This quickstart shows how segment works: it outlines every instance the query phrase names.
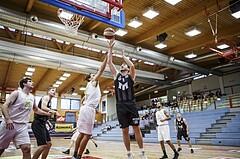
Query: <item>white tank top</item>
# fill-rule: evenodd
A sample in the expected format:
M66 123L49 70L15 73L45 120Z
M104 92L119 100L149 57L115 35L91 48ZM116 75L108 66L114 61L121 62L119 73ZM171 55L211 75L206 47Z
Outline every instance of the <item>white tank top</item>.
M98 83L96 87L95 88L92 84L92 81L91 81L89 82L88 82L85 93L85 100L84 105L87 106L91 107L95 109L99 103L100 102L101 94L100 88Z
M158 110L156 113L156 115L157 125L161 126L162 125L168 125L168 121L161 122L160 120L166 119L167 117L164 113L164 109L160 109L162 110Z
M30 116L33 106L34 101L34 97L31 93L27 94L23 93L23 91L22 90L18 90L18 96L16 101L10 106L9 113L10 117L14 124L15 123L28 123L29 121Z

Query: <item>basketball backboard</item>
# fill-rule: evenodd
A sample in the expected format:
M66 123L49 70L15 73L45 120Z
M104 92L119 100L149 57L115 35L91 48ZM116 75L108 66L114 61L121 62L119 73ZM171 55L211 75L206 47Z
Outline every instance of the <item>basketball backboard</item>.
M41 0L41 1L49 4L69 11L74 13L79 14L104 23L114 26L118 28L124 28L125 26L125 14L122 8L122 0Z

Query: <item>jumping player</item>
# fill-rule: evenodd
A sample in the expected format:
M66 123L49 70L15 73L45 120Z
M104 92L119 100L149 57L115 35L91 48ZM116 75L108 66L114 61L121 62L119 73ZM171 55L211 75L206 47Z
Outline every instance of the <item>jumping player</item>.
M133 153L131 152L130 145L129 126L131 125L134 131L137 142L140 149L140 151L139 155L141 159L147 159L147 158L143 149L143 144L142 135L139 126L139 122L140 120L138 112L135 101L134 92L134 83L136 75L135 68L134 64L125 56L125 53L123 49L122 52L122 57L124 61L120 68L120 71L117 71L112 61L112 50L108 55L108 64L111 72L114 78L114 80L116 99L117 103L116 104L118 120L119 120L120 126L122 128L123 140L127 151L127 155L129 159L133 159L134 157Z
M78 137L75 145L75 149L74 154L72 158L81 159L82 155L91 136L94 124L95 116L96 112L95 108L96 108L100 101L101 95L101 93L98 80L104 71L105 67L106 67L107 59L105 58L99 71L95 74L90 73L86 78L88 82L87 86L86 87L84 104L80 109L78 123L79 123L78 128L78 130L80 133ZM113 45L114 45L114 40L112 40L109 44L109 53L111 53Z

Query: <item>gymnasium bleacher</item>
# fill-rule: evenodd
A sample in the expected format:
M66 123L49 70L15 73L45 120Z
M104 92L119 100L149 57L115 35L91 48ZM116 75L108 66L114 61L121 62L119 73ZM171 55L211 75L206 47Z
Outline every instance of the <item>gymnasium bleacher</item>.
M190 112L186 112L182 114L182 117L186 119L189 125L191 142L193 144L202 144L219 145L240 146L240 108L231 108L224 106L228 102L225 102L229 99L225 97L221 99L224 101L218 101L217 103L219 109L213 109L213 103L207 107L204 111L197 110ZM96 139L101 140L118 141L122 141L122 134L121 129L117 126L117 121L106 122L113 127L111 130L103 132L99 131L100 128L95 128L93 133ZM158 142L157 136L156 125L152 120L147 122L142 120L140 125L143 135L143 141L145 142L154 143ZM171 136L172 143L176 143L177 139L176 138L176 134L174 130L174 120L176 119L175 115L172 115L172 119L173 120L169 121ZM131 139L134 137L133 132L131 126L129 130ZM188 143L183 140L182 143Z

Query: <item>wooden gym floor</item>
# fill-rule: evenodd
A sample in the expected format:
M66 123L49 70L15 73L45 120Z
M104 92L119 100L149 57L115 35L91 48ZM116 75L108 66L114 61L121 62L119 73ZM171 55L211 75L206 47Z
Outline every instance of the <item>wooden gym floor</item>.
M188 145L184 144L183 143L182 148L183 149L180 153L179 159L233 159L240 158L240 147L220 146L198 145L193 145L195 153L193 154L190 153L190 149L188 149ZM96 140L99 148L95 148L94 144L89 140L88 146L90 153L89 155L85 155L84 159L123 159L127 158L126 153L124 146L122 142L104 141L100 141ZM53 145L50 152L48 159L58 158L65 159L70 159L73 152L73 147L70 155L64 155L61 151L66 149L70 143L70 139L66 139L58 137L53 137L52 140ZM149 159L158 159L162 156L162 152L160 148L160 144L156 143L144 143L144 148ZM12 143L9 148L3 153L1 159L21 159L21 150L16 150ZM131 142L131 146L132 150L135 155L135 159L138 159L138 147L136 142ZM173 153L169 146L165 144L169 159L173 157ZM31 153L33 153L36 147L36 142L34 138L31 139L32 145Z

